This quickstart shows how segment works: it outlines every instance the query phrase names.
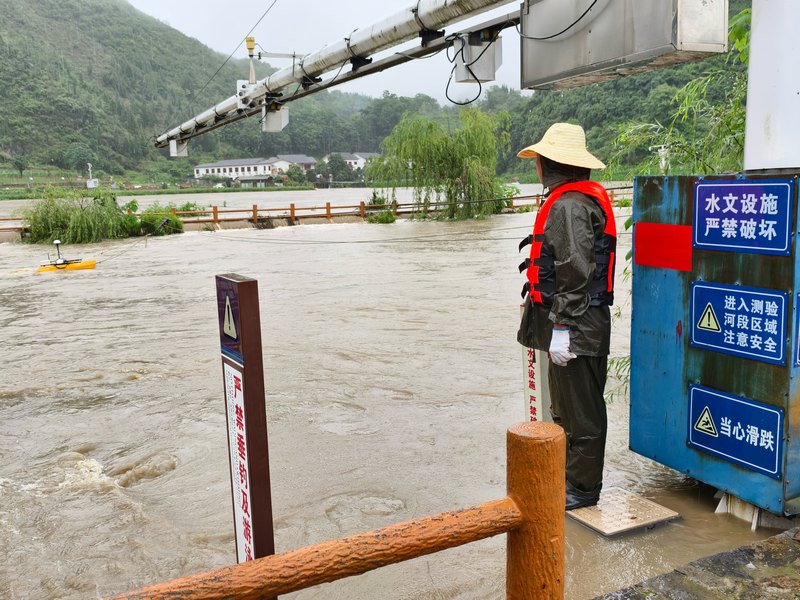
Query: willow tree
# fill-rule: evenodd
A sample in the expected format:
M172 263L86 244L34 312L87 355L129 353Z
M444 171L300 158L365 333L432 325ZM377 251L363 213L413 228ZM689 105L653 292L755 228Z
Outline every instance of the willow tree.
M452 132L439 122L418 115L406 114L383 141L381 158L371 160L364 174L367 182L371 186L392 190L393 195L397 187L411 187L414 191L414 199L420 209L426 210L434 203L443 203L442 214L448 218L470 218L499 212L511 193L496 177L498 151L509 145L508 117L493 118L475 109L461 109L458 125Z

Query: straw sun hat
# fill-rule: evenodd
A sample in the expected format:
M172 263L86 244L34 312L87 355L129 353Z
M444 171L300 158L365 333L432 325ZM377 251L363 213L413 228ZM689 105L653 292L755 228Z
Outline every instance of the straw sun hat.
M538 154L558 163L592 169L603 169L606 165L590 153L586 147L585 133L582 127L567 123L554 123L546 132L539 142L523 149L516 155L521 158L535 158Z

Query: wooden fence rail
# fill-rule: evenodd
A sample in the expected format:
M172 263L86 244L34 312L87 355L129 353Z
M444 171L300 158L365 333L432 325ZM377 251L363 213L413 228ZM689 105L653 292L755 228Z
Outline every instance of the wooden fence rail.
M18 217L0 217L0 232L15 232L21 234L28 229L27 225L23 224L22 219ZM9 225L5 225L1 222L11 222L17 224Z
M216 206L196 211L177 211L173 209L171 213L180 217L186 222L197 223L210 223L217 224L222 222L245 221L256 223L263 219L274 219L285 218L295 223L303 219L320 218L328 218L354 216L365 218L369 215L386 211L390 211L395 215L437 212L447 207L448 202L433 202L423 205L415 202L401 203L394 201L388 204L370 204L362 201L358 204L333 206L327 201L324 206L298 206L293 202L287 207L259 207L254 204L251 208L231 209L220 208ZM508 206L511 210L539 207L544 196L537 194L510 198ZM620 199L612 189L609 193L612 204L618 202Z
M565 436L559 425L541 422L530 422L512 426L507 432L507 497L458 511L438 514L373 531L174 580L120 596L117 600L206 600L232 598L244 600L275 596L297 591L500 534L507 533L506 598L516 600L561 600L564 593L564 546Z
M221 208L217 206L195 211L180 211L174 210L162 213L150 213L159 216L176 215L186 223L215 224L226 222L248 222L255 223L269 219L286 219L296 224L304 219L317 219L321 218L332 219L338 217L356 217L365 218L369 215L391 210L395 216L419 213L436 213L449 205L445 202L432 202L424 206L414 202L406 203L393 202L389 204L369 204L362 201L358 204L333 206L327 201L324 206L298 206L293 202L287 207L260 207L253 205L249 208ZM512 198L509 205L511 209L519 209L525 206L539 206L542 196L523 196Z
M324 206L298 206L293 202L287 207L260 207L255 204L248 208L223 208L215 206L193 211L179 211L174 208L163 213L148 213L157 216L176 216L187 224L209 224L213 227L223 223L236 222L258 224L274 219L285 219L293 225L305 219L329 219L351 217L365 218L370 215L390 211L396 216L402 215L436 213L449 206L446 202L432 202L424 206L416 202L400 203L393 201L388 204L370 204L362 201L358 204L333 206L327 201ZM508 206L511 210L530 209L541 206L542 195L515 196L508 200ZM27 229L21 217L0 217L0 231L23 231ZM609 194L613 204L619 200L612 189ZM16 225L4 226L2 221L17 221ZM141 217L143 213L139 212L137 216Z

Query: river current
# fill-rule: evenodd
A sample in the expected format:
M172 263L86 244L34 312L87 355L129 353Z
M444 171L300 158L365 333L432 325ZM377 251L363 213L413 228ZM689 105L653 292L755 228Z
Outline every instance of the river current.
M524 418L521 350L515 341L522 278L517 271L517 244L531 229L532 214L515 214L457 223L402 221L389 225L349 223L208 232L62 248L67 258L96 258L96 270L34 274L33 269L52 249L16 243L0 244L0 517L0 598L96 598L231 564L235 558L214 275L233 272L259 280L276 547L279 552L505 496L505 430ZM627 450L628 403L624 387L612 379L605 486L621 486L682 513L680 521L610 540L566 519L567 598L579 600L618 589L699 558L771 535L773 530L750 531L749 523L714 513L714 491ZM502 536L286 596L297 599L503 599L506 540ZM619 267L612 355L627 356L629 345L630 281ZM622 257L630 245L630 235L620 235Z

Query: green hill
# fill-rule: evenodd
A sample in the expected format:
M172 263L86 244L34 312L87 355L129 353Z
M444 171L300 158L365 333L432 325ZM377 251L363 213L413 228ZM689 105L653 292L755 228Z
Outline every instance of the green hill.
M263 135L254 119L247 119L192 140L189 159L168 159L166 151L153 148L153 137L234 94L235 81L247 76L247 60L230 61L209 81L226 57L132 7L124 0L0 0L0 160L84 172L86 162L92 162L98 175L138 174L157 182L163 174L175 179L190 176L192 164L213 160L300 152L319 158L332 151L375 151L406 111L420 112L440 120L456 119L457 107L440 105L425 94L409 98L386 93L380 99L335 91L321 92L290 104L290 124L282 133ZM539 92L529 95L495 86L475 105L490 113L509 112L510 150L498 163L501 173L530 168L513 157L516 150L535 141L552 121L572 119L585 125L592 148L607 157L618 124L630 119L667 121L673 108L671 100L678 88L712 66L725 66L725 57L715 57L706 61L590 87L563 92ZM747 0L731 0L732 14L750 4ZM257 65L259 78L271 72L266 65Z
M156 158L149 139L182 116L224 94L226 85L246 71L242 65L230 64L194 99L191 91L221 64L219 55L196 41L141 13L122 0L39 0L35 2L0 0L0 81L0 108L4 117L0 123L0 150L9 155L21 154L37 162L71 168L90 153L99 168L112 172L137 167L144 160Z
M235 80L247 77L247 60L229 61L204 88L226 57L136 9L123 0L0 0L0 112L0 160L23 156L29 163L81 169L90 161L100 170L111 174L143 169L166 154L153 148L153 137L234 94ZM333 126L369 104L369 97L337 93L305 103L298 112L329 112L316 120ZM216 158L242 155L241 123L219 133L203 136L192 143L193 159L205 155ZM248 119L246 152L258 151L262 143L255 122ZM277 140L280 151L296 150L285 146L297 143L281 133ZM258 64L257 77L265 77L271 70ZM174 169L189 173L183 160ZM347 145L331 149L342 151L357 149ZM303 147L302 151L312 153L321 149ZM365 140L375 148L376 140Z

